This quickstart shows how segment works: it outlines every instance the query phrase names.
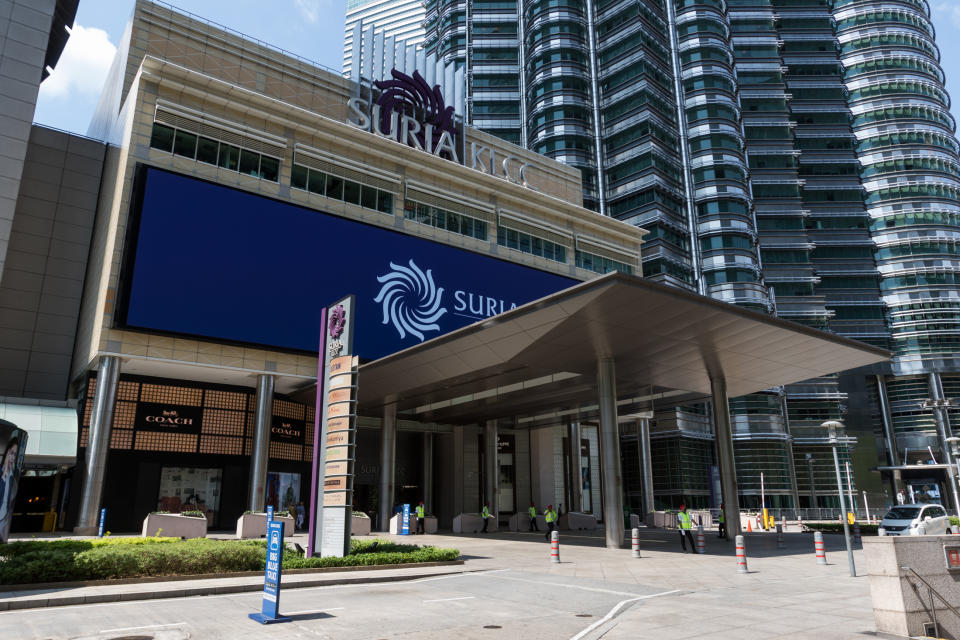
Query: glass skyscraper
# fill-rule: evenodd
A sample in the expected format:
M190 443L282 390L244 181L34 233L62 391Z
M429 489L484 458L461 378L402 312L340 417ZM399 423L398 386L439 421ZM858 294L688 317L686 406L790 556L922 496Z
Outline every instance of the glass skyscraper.
M344 39L344 52L342 68L344 75L350 76L354 66L360 63L352 58L354 29L359 23L374 26L375 32L398 42L402 41L409 45L419 45L423 39L424 4L420 0L347 0L346 9Z
M820 423L842 418L859 443L844 454L862 489L890 502L899 489L951 494L949 455L942 443L960 414L943 399L960 396L960 205L958 147L926 0L426 0L424 49L466 69L467 121L479 128L581 169L585 206L651 231L642 250L644 276L893 350L890 367L822 379L732 400L739 487L744 506L758 505L762 472L769 506L835 505L833 462ZM656 495L661 506L679 503L708 504L713 493L713 444L707 407L692 406L657 412L653 445ZM870 471L883 467L885 483Z

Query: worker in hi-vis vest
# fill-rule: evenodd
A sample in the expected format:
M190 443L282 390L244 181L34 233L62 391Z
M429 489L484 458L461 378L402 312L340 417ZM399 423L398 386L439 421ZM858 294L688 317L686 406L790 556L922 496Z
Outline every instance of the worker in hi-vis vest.
M726 539L726 528L724 508L722 502L720 506L720 511L718 517L718 538Z
M425 508L422 499L416 507L416 534L424 534L425 532L424 524L425 520Z
M686 509L686 505L682 503L678 517L678 526L680 534L681 544L684 552L686 549L686 541L689 540L692 553L697 554L696 545L692 536L692 518Z
M557 518L557 513L553 510L552 505L549 505L544 512L544 516L547 528L546 536L546 540L550 541L552 532L554 531Z
M483 521L482 533L488 533L488 524L489 520L493 517L489 509L489 502L485 502L481 514Z
M528 512L530 519L529 532L539 531L537 520L537 513L535 503L531 502L529 507Z

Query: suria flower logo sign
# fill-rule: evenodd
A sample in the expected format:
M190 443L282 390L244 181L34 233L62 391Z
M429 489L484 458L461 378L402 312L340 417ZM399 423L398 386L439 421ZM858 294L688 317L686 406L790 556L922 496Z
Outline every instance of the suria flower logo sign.
M383 314L382 325L392 324L402 340L409 334L416 337L422 342L425 338L425 332L440 331L440 326L436 323L448 310L441 307L443 292L443 288L436 287L431 270L422 271L411 258L407 266L390 263L391 272L376 278L383 285L374 301L382 305Z

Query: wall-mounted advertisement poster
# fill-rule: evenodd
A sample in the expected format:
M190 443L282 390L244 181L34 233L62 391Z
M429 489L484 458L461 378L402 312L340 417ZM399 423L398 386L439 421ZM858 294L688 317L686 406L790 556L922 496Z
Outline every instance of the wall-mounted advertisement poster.
M162 467L157 509L174 513L180 513L186 511L201 511L207 516L208 526L212 526L218 513L221 492L222 470L218 468L202 468L166 467Z
M22 471L24 456L27 444L27 432L4 420L0 420L0 543L5 543L8 539L19 481Z
M276 511L287 511L296 518L296 506L300 500L300 489L301 477L299 473L268 472L265 504L273 506Z

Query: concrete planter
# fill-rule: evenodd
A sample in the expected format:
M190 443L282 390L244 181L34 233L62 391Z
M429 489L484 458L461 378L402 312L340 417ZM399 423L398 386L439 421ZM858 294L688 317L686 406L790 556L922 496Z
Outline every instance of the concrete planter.
M248 514L243 514L237 521L236 539L254 539L266 536L267 522L267 517L265 513L252 513ZM294 531L294 519L290 516L275 516L273 520L283 522L283 529L285 537L293 535Z
M530 516L526 513L515 513L509 520L508 526L510 531L529 531L530 523ZM537 525L540 531L546 531L546 524L542 515L536 517L537 521Z
M597 519L593 514L589 514L577 512L566 512L558 518L558 529L565 530L593 530L597 529Z
M481 531L483 526L483 520L479 513L461 513L454 518L453 523L453 533L477 533ZM488 527L488 532L496 532L498 529L498 522L497 518L491 518Z
M424 529L426 534L436 534L438 529L437 517L430 515L426 515L424 519ZM392 534L398 534L400 529L401 518L400 514L395 514L390 521L389 532ZM411 513L409 521L409 530L412 535L416 532L416 518L415 514Z
M193 538L202 538L206 536L208 522L206 517L191 517L178 514L163 514L151 513L144 519L142 533L142 537L157 536L159 531L161 536L166 537Z
M945 547L960 546L960 536L891 536L863 538L863 548L869 577L872 603L877 630L881 636L917 637L926 635L923 624L932 622L934 618L927 587L911 572L901 567L911 567L951 603L956 606L960 572L947 570ZM960 620L947 609L940 600L934 596L935 616L939 624L939 637L954 640L960 639Z
M370 535L371 531L371 520L369 517L352 515L351 520L351 535L357 536L362 535Z

